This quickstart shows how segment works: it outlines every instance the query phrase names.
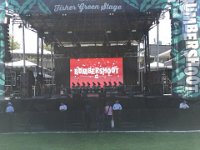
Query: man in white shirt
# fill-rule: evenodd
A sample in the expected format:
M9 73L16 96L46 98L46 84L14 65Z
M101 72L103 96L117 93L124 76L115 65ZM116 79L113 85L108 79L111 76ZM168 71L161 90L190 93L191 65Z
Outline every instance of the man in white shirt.
M6 109L6 113L13 113L14 112L14 108L11 102L8 102Z
M59 107L59 110L62 112L67 111L67 105L63 103L61 103Z
M113 106L113 110L122 110L122 107L118 100L117 100Z
M15 110L11 102L8 102L7 106L6 107L5 112L9 115L7 116L8 118L8 122L9 122L7 126L7 127L11 132L13 129L13 125L14 117L13 119L14 116L13 115L15 111Z
M121 116L122 106L117 99L114 105L113 104L113 109L114 123L115 128L120 128L120 124Z
M185 100L184 101L180 103L179 108L180 109L189 109L189 106Z
M59 108L60 113L61 111L60 116L61 120L60 121L61 127L64 131L67 127L67 121L66 123L67 117L67 113L66 113L68 108L66 104L62 102L61 101Z

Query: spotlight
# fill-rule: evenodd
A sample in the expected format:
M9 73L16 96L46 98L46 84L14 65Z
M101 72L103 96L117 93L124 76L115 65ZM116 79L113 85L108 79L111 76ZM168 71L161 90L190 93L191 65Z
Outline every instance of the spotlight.
M109 34L111 33L111 30L107 30L106 33Z

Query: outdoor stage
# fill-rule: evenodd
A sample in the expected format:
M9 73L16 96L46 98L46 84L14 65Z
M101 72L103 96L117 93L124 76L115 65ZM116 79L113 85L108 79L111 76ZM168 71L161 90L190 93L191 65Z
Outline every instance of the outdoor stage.
M190 32L186 33L183 27L189 26L190 18L186 15L191 13L183 11L180 1L170 2L169 4L167 0L150 1L144 0L86 0L61 0L57 1L53 0L40 0L36 1L17 0L6 3L1 2L0 32L2 36L0 40L1 44L0 49L2 53L0 74L2 78L0 84L1 97L5 97L5 83L4 52L8 57L9 45L9 27L11 17L14 23L18 23L23 32L23 58L25 58L25 36L24 31L25 27L37 32L37 66L35 70L26 71L26 66L24 61L23 71L20 74L20 80L18 86L20 97L10 100L13 104L15 108L15 113L11 114L4 113L5 107L8 101L0 101L1 110L0 117L1 122L0 127L0 132L14 131L85 130L84 105L86 101L91 105L91 130L97 130L96 119L96 111L99 106L103 107L106 101L112 101L119 100L123 107L121 116L122 126L119 130L190 130L199 129L200 123L199 114L200 110L198 101L195 100L189 101L190 109L186 110L179 110L178 106L181 100L177 97L164 95L166 86L170 93L184 97L191 98L197 98L199 95L199 76L198 72L199 68L198 49L190 51L195 46L199 44L198 39L194 45L190 39ZM170 4L170 16L172 20L172 61L173 67L172 69L173 75L168 69L152 71L149 64L156 58L150 58L149 39L149 30L153 27L158 25L161 12L169 10ZM79 92L80 87L85 90L87 84L87 89L91 89L111 87L116 89L122 85L129 86L138 86L139 91L136 95L135 90L131 89L128 94L120 95L111 94L102 96L95 95L90 93L84 96ZM50 90L45 91L48 86L43 79L44 75L43 58L44 44L50 45L52 53L52 65L50 70L53 76L55 88L53 92ZM69 110L63 113L59 112L58 108L61 101L68 105ZM32 95L32 89L33 85L39 91ZM195 11L193 21L198 22L197 15ZM78 89L71 93L66 92L67 89ZM195 27L195 35L198 31L198 25L196 22ZM157 52L159 49L159 37L157 40ZM63 93L63 88L65 96L56 96ZM189 5L197 6L196 2ZM32 75L37 74L36 80ZM181 20L180 17L189 20ZM184 6L189 3L183 2ZM176 34L180 29L180 34ZM187 63L185 60L192 61ZM191 68L187 66L196 66ZM188 49L184 47L188 45Z
M89 84L91 86L99 84L102 88L104 82L113 86L119 86L119 83L132 86L139 85L142 93L144 87L153 87L157 84L160 84L160 80L162 72L158 72L158 77L153 80L154 85L150 85L152 80L150 73L150 63L154 59L150 58L149 45L149 30L158 23L159 17L163 8L167 3L164 1L157 2L156 4L148 4L148 2L136 1L137 7L126 1L122 0L114 0L108 1L104 0L86 1L61 1L57 2L52 0L48 1L44 0L36 4L31 2L26 2L22 0L16 0L17 5L10 4L9 9L13 8L17 15L9 14L13 20L13 24L18 23L23 31L25 27L37 31L37 58L33 61L37 62L37 68L30 70L36 75L35 85L25 65L19 74L21 78L19 86L21 97L31 97L30 91L33 85L38 89L43 86L45 86L42 78L45 74L44 59L45 55L43 55L45 44L51 47L52 55L52 65L49 69L51 73L46 75L50 75L56 87L56 91L52 94L58 94L61 88L72 88L73 84L76 86ZM143 43L143 50L140 51L140 43ZM43 96L40 91L36 96ZM25 10L17 11L24 8L24 6L27 6ZM23 45L29 44L23 41ZM27 48L24 45L23 52ZM8 28L9 20L6 25ZM23 33L23 38L26 38Z

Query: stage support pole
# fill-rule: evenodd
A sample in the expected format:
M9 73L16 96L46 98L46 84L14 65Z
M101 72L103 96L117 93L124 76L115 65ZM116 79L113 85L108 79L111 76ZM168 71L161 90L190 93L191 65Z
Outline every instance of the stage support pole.
M43 56L44 44L44 40L42 36L41 41L41 74L43 78Z
M143 88L143 76L142 75L143 71L141 69L141 60L142 62L141 55L141 45L139 44L141 44L139 41L138 48L137 58L138 66L138 79L137 84L142 90Z
M150 58L149 45L149 37L148 30L145 35L144 43L145 49L145 57L144 55L145 59L145 71L147 74L150 70L150 63L149 56Z
M54 49L54 43L51 43L51 71L52 69L51 76L52 76L51 80L51 84L54 84L54 74L55 76L54 70L55 72L54 65L54 51L53 53Z
M26 67L25 58L26 60L25 55L25 36L24 25L24 21L22 24L22 35L23 49L23 72L25 75L26 71Z
M140 44L138 44L138 51L137 55L138 69L138 80L139 84L141 79L140 78L140 66L141 68L140 59Z
M157 72L159 68L159 17L156 22L157 26L157 46L156 44L157 48L157 58L156 56L157 60L156 58L157 64Z
M39 36L37 32L37 65L36 70L38 76L39 73Z
M150 65L150 61L149 56L150 58L149 47L149 35L148 30L147 30L144 37L144 42L145 54L144 52L145 57L144 55L145 61L145 67L144 82L144 92L147 93L145 92L149 91L149 79Z

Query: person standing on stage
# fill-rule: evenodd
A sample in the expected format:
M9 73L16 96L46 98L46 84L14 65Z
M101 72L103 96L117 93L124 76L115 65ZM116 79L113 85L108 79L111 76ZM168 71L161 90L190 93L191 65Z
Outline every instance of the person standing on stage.
M91 108L92 110L91 105L89 102L90 101L85 101L84 108L84 113L85 127L86 130L90 130L91 128L92 119L91 116Z
M189 105L187 104L186 100L184 100L180 103L179 108L180 109L189 109Z
M121 117L122 105L118 102L120 101L116 100L114 105L113 106L113 114L115 126L115 128L120 128Z
M8 123L7 127L9 131L12 131L13 129L14 117L13 119L14 116L13 115L15 111L14 107L11 102L8 102L7 106L6 107L5 112L9 115L7 116L8 118Z
M99 102L97 107L96 110L96 126L98 131L102 131L104 128L104 106Z
M60 116L61 121L60 119L61 128L64 130L67 128L67 113L66 113L68 109L67 105L65 103L61 102L59 108L60 113L61 111Z
M6 110L6 113L14 113L14 111L15 111L13 106L11 102L8 102L5 112Z
M112 127L112 120L113 110L111 104L108 102L107 102L104 108L105 120L105 129L111 129Z
M59 107L59 111L63 112L66 111L67 111L67 105L63 103L61 103Z

